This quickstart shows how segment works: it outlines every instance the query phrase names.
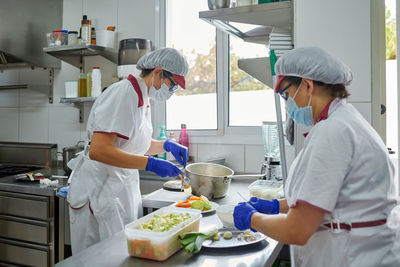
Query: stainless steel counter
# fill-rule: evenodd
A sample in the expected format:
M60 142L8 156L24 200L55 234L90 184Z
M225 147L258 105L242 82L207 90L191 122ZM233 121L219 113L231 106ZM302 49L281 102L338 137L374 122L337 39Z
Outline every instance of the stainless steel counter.
M128 255L127 244L124 232L122 231L115 235L57 264L56 266L62 267L67 266L137 266L145 267L158 266L222 266L271 266L282 248L283 245L270 238L255 245L237 249L232 249L216 250L203 248L200 253L192 256L189 255L182 250L179 251L164 262L159 262L131 257ZM213 200L221 205L223 204L236 203L242 201L241 197L236 193L239 192L246 197L248 197L248 191L247 187L253 180L245 181L233 181L225 198ZM222 225L216 214L202 217L200 224L200 230L211 224L216 224L220 229ZM159 195L165 193L162 189L160 189L144 198L144 202L148 208L152 208L154 203L152 199L158 198ZM175 194L183 194L183 192L172 192Z
M58 179L59 182L58 186L53 186L41 185L39 181L32 182L28 181L18 181L13 177L5 177L0 179L0 191L6 191L20 193L32 194L44 196L55 196L58 189L62 187L67 183L67 179ZM61 169L52 169L52 175L65 175L65 172Z

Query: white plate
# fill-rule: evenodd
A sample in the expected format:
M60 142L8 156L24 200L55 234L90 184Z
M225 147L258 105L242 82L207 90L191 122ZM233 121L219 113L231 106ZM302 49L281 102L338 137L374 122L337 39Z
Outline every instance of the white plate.
M215 241L208 239L204 241L202 246L208 248L215 248L220 249L229 248L233 248L246 246L258 243L266 239L266 236L261 233L257 232L253 234L256 234L256 240L247 242L243 237L239 241L237 237L238 235L239 234L244 232L233 228L222 228L224 229L219 229L220 240L216 241ZM224 240L223 235L226 231L231 231L232 233L232 238L230 239L225 239Z
M215 213L216 209L219 205L215 202L211 201L210 200L211 208L210 210L202 211L201 212L202 215L205 216L210 215L214 213ZM175 203L171 205L174 206L175 208L175 206L178 202ZM176 207L178 208L182 208L182 207ZM187 208L183 208L184 209L189 209Z

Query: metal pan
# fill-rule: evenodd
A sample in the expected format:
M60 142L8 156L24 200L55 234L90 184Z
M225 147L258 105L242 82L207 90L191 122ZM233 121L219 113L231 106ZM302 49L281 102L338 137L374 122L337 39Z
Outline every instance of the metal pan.
M224 197L230 185L231 179L240 179L259 178L264 176L263 174L253 175L235 175L233 170L225 166L213 163L194 163L186 166L185 171L186 177L190 178L190 184L195 195L203 195L209 198L220 198Z

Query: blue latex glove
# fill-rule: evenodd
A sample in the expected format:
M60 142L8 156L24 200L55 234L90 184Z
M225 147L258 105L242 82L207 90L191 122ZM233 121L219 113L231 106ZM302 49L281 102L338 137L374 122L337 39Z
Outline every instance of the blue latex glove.
M171 152L172 154L178 162L179 163L183 166L185 167L188 159L188 151L187 147L183 146L168 139L168 140L165 141L163 147L167 152Z
M279 201L276 199L271 200L267 200L261 199L257 197L252 197L247 203L254 207L257 211L266 214L278 214L279 212Z
M251 205L246 202L241 202L234 208L234 212L233 214L235 227L239 229L239 230L243 230L250 229L251 216L257 211L251 206ZM252 229L250 230L254 231L256 230Z
M146 167L146 171L150 171L153 172L162 177L174 177L180 175L178 174L183 174L182 172L177 166L170 162L162 159L152 158L154 157L148 157L148 162Z
M65 186L67 187L62 187L62 188L58 190L57 195L64 197L67 197L69 186Z

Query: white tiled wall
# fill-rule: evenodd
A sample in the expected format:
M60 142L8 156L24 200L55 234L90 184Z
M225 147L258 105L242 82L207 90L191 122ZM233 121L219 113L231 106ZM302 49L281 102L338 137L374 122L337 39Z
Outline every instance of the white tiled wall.
M225 162L226 166L231 167L235 172L250 173L259 173L265 156L263 145L249 145L227 144L191 144L189 151L190 156L193 156L195 162L203 162L211 159L220 157L225 158ZM288 167L294 159L294 146L286 146L286 155Z
M60 152L64 146L74 145L80 140L84 140L86 136L86 123L92 104L88 103L84 104L84 123L79 123L79 109L73 105L59 103L60 97L64 96L64 82L70 80L77 80L79 73L79 69L62 61L61 68L54 70L54 103L50 104L47 95L35 91L25 90L0 90L0 141L57 143ZM131 38L145 38L155 40L155 0L146 1L138 0L117 0L113 1L103 0L69 0L63 2L63 29L79 31L82 15L88 15L96 29L104 29L108 26L116 26L118 39ZM48 71L37 69L19 69L15 70L7 70L0 72L0 85L25 83L36 84L47 82L48 76ZM86 72L95 65L103 67L103 85L109 85L116 80L116 65L102 58L95 57L85 60Z

